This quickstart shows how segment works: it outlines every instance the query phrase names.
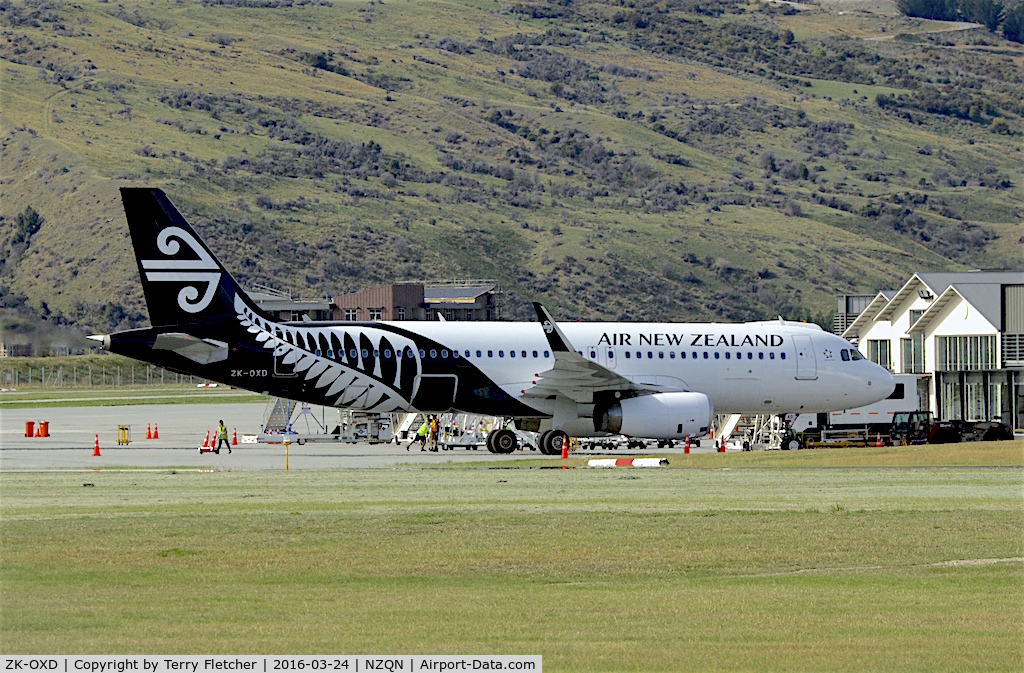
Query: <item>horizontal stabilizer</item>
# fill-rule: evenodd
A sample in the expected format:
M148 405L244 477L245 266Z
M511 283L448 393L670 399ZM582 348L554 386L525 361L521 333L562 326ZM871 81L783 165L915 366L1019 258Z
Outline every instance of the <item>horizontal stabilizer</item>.
M167 350L172 351L199 364L209 364L223 361L227 359L228 353L227 343L210 339L201 339L185 333L165 333L157 336L153 346L153 350Z

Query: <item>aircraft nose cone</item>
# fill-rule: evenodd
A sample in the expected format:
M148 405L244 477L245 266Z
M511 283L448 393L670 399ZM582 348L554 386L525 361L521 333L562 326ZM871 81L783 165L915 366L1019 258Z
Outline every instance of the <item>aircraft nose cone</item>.
M895 389L895 380L892 374L881 366L875 365L875 370L868 378L868 386L876 395L880 396L879 399L884 399L889 397Z

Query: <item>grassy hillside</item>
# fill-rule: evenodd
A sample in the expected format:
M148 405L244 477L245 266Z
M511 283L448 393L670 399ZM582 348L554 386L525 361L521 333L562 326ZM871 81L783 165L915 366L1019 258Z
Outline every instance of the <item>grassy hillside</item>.
M1022 266L1024 233L1024 50L981 29L953 30L951 24L904 18L877 2L794 7L720 0L554 2L277 0L126 0L122 3L0 0L3 198L0 202L0 304L93 329L145 323L146 316L117 187L148 184L165 190L243 283L264 280L299 294L338 294L397 279L494 276L505 287L506 316L526 315L526 299L542 299L565 318L741 319L827 315L837 293L870 292L902 283L909 271ZM42 217L30 228L27 207Z

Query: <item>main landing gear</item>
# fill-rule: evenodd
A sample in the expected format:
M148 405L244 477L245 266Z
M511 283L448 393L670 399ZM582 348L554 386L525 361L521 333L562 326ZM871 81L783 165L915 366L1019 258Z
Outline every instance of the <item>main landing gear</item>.
M489 452L499 454L510 454L516 450L519 446L517 436L513 431L506 428L493 430L488 433L486 439L486 445Z
M547 455L561 455L563 447L567 445L569 440L568 434L561 430L549 430L542 433L538 440L538 447L542 454Z

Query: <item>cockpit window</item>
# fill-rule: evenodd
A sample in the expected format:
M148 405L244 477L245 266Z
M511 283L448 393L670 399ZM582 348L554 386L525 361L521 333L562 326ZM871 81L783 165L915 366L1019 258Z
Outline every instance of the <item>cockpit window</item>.
M855 361L864 359L859 350L855 349L850 349L851 359Z
M840 352L841 356L842 361L850 361L850 355L848 350L843 348Z

